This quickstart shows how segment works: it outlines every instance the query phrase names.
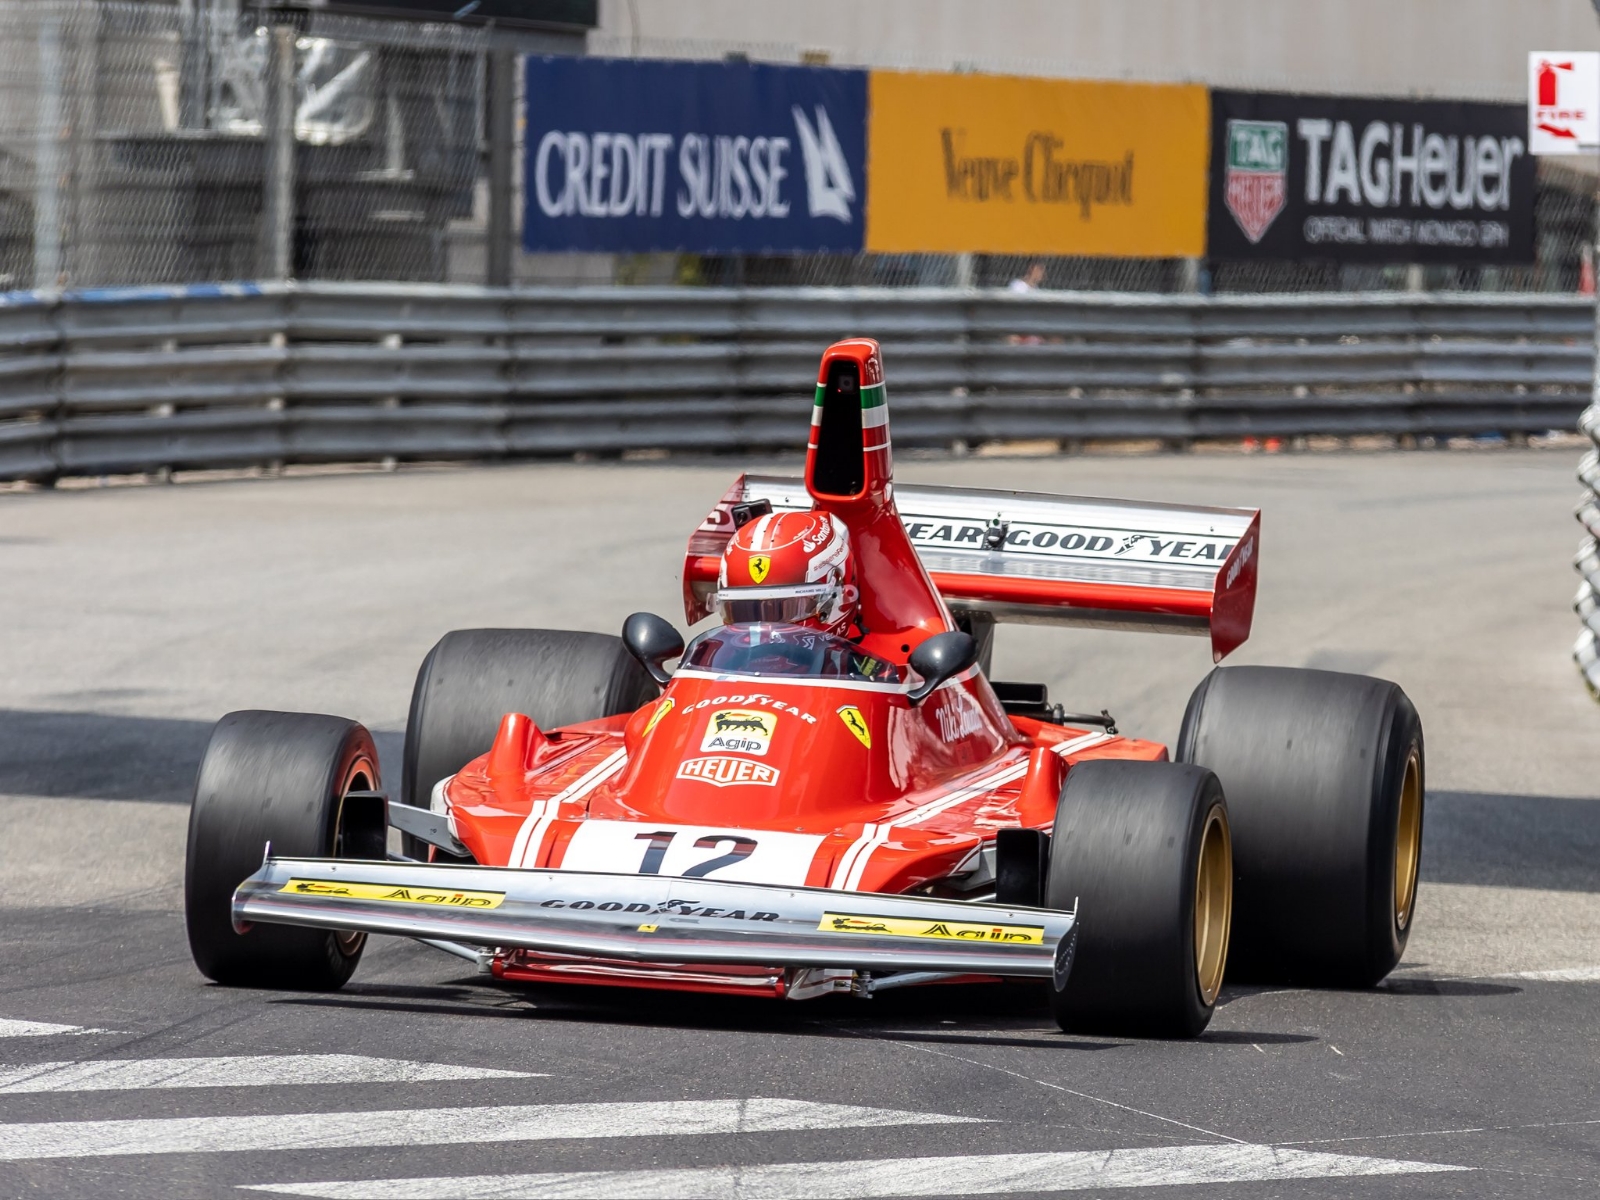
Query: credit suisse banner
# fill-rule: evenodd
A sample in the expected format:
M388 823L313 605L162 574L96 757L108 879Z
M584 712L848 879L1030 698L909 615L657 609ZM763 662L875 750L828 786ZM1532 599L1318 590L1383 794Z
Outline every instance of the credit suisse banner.
M1201 255L1204 251L1208 122L1207 91L1201 86L1068 81L998 76L873 72L870 86L871 204L867 214L866 248L870 251L1164 257Z
M866 199L866 71L747 64L531 57L526 60L526 100L523 246L526 251L681 251L707 253L857 252L862 248Z
M1218 90L1212 93L1211 163L1207 254L1216 259L1333 260L1369 262L1522 263L1534 258L1534 160L1527 151L1527 114L1521 106L1463 102L1344 98Z

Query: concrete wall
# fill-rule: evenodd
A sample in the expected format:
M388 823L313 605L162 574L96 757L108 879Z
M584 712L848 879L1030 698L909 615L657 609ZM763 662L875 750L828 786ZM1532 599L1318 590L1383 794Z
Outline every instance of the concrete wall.
M1588 0L804 0L600 0L600 24L590 36L590 53L712 58L737 48L758 59L797 61L808 52L822 52L830 62L925 70L961 69L1064 77L1180 81L1265 89L1520 100L1526 95L1526 51L1600 49L1600 21Z

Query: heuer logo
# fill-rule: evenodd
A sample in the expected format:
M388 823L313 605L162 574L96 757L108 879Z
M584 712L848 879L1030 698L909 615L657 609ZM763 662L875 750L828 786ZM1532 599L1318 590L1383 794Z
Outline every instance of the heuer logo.
M773 713L750 709L727 709L712 712L708 720L705 734L700 747L703 752L730 752L766 756L779 718Z
M677 778L698 780L720 787L742 784L772 786L777 783L780 773L778 769L751 760L717 756L689 759L679 765Z
M1227 153L1225 183L1225 203L1250 243L1258 243L1285 206L1287 193L1288 149L1286 122L1229 120L1227 127Z

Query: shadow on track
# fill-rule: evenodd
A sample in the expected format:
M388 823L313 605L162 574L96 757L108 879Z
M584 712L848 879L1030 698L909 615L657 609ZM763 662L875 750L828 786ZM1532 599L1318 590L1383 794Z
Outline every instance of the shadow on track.
M1600 892L1600 801L1543 796L1431 791L1426 798L1421 874L1425 882Z
M0 709L0 794L188 804L213 722L84 712ZM384 777L391 789L398 788L403 734L374 732Z

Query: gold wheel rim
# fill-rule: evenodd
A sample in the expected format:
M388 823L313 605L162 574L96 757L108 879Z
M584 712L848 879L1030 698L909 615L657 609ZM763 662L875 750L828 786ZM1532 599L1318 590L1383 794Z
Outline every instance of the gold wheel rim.
M1221 805L1214 805L1207 815L1202 833L1196 871L1194 915L1194 944L1196 983L1202 1001L1208 1007L1215 1003L1224 976L1231 923L1232 885L1231 839L1226 816Z
M1413 911L1419 864L1423 801L1419 755L1414 748L1407 759L1399 801L1394 856L1394 913L1396 929L1403 932L1407 929Z

